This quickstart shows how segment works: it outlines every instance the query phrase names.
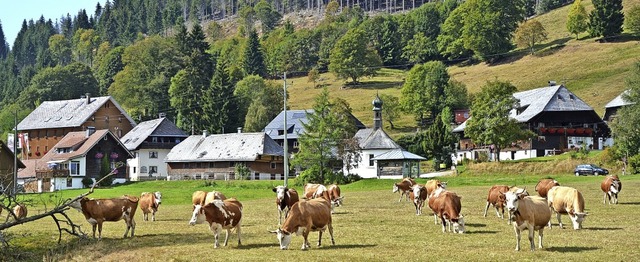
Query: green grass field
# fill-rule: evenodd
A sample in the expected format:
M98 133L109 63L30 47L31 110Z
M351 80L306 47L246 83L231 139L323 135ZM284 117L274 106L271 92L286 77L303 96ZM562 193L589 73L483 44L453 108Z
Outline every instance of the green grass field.
M203 181L176 182L144 182L97 190L91 197L114 197L124 194L138 195L144 191L163 191L163 203L158 213L156 222L143 221L141 211L136 212L136 236L132 239L122 239L125 228L124 222L105 222L103 232L103 240L79 240L70 236L63 236L63 244L56 245L58 233L51 219L45 219L11 228L8 232L13 236L13 257L21 261L34 261L43 259L81 261L150 261L259 260L325 261L330 258L340 261L388 261L397 259L419 261L487 261L510 260L527 261L536 260L601 261L605 260L632 261L640 259L638 228L634 220L640 215L640 193L632 189L640 185L640 176L621 176L624 185L618 205L603 205L599 187L602 177L575 177L571 175L558 175L554 177L563 185L575 187L583 193L589 215L582 230L552 228L545 230L544 249L530 253L526 236L522 240L522 251L514 252L515 238L512 226L497 218L492 208L486 218L482 216L489 186L495 184L522 185L535 194L533 189L540 175L463 175L441 178L449 184L449 189L461 195L467 230L466 234L443 233L426 208L422 216L416 216L411 202L398 202L399 195L391 192L392 180L364 180L342 187L346 205L337 209L333 217L336 245L332 247L326 233L322 247L316 247L317 233L310 234L311 250L301 252L302 236L294 236L289 250L281 251L274 235L266 231L276 229L278 215L270 187L277 183L270 181L250 181L218 182L213 186L206 186ZM204 225L188 226L191 211L190 196L194 190L221 190L229 197L237 197L244 205L242 246L238 247L236 235L232 234L228 246L213 250L213 233ZM86 233L91 228L78 211L72 210L68 214L81 225ZM74 196L85 191L63 191L61 197ZM30 212L42 212L42 205L29 206ZM49 199L48 194L28 196L33 199ZM562 222L570 226L570 220L565 215Z

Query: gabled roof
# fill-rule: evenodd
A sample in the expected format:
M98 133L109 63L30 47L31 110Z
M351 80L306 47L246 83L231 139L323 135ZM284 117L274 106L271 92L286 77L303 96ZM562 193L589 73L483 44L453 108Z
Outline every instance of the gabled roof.
M401 149L393 149L379 155L375 156L372 160L426 160L426 158Z
M608 108L620 107L632 104L634 104L634 103L626 101L623 96L627 95L629 94L629 90L625 90L625 91L616 97L605 105L605 109Z
M381 128L376 129L370 128L362 129L357 132L354 137L358 139L361 149L398 149L402 148L385 133Z
M18 125L18 130L28 130L52 128L79 127L91 117L96 111L108 101L112 102L133 126L135 126L135 122L115 100L110 96L105 96L101 97L89 97L90 103L87 104L87 98L74 99L70 100L50 101L43 102L23 120Z
M283 148L267 135L264 133L260 132L258 133L234 133L210 135L206 137L202 135L191 135L172 149L166 157L165 162L203 162L226 161L255 161L261 155L284 156Z
M307 113L311 114L315 113L313 109L308 109L304 110L287 110L287 119L287 126L285 129L284 122L285 116L282 110L262 131L275 140L283 140L285 134L279 135L279 130L290 130L287 134L287 139L297 139L299 135L304 133L305 131L303 124L306 124L310 121L307 117ZM352 115L350 116L354 122L357 129L362 129L366 126L358 119Z
M557 112L562 111L594 111L591 107L578 97L562 85L555 85L514 93L512 96L519 100L520 108L511 110L510 116L520 122L527 122L542 112L549 112L553 111Z
M140 123L136 126L121 139L128 150L136 150L147 138L151 136L166 137L189 137L186 133L180 129L173 123L166 118L165 117L147 121Z
M126 148L117 137L116 137L108 130L97 130L87 138L86 131L71 132L66 135L50 150L39 160L37 161L36 170L48 168L47 167L48 162L61 162L84 157L99 141L107 136L109 136L123 148ZM58 153L56 149L71 147L67 145L77 145L79 146L69 153ZM134 156L127 150L130 158Z

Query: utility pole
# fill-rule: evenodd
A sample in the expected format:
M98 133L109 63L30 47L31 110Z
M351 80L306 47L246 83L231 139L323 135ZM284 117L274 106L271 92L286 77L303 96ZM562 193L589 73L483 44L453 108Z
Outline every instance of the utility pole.
M18 110L14 111L14 128L13 151L14 156L13 177L13 189L12 194L13 196L17 195L17 168L18 170L17 163L17 141L18 137L17 120L17 111Z
M288 178L289 174L288 159L288 146L287 135L288 131L287 122L287 91L286 72L284 72L284 83L283 87L284 93L284 97L283 101L284 101L283 107L284 117L284 141L283 145L284 151L284 186L288 188Z

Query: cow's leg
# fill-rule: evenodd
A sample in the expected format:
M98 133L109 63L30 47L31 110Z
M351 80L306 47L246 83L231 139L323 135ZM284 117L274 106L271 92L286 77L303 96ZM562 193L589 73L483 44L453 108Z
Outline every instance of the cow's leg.
M227 229L226 232L225 236L225 240L223 246L227 246L228 242L228 239L231 232L230 233L231 229Z
M239 221L236 227L238 240L238 246L242 245L241 244L241 221Z
M131 229L130 223L129 219L125 216L124 220L126 227L126 228L123 238L126 238L130 229Z
M95 240L96 236L95 236L97 224L92 224L93 239L94 238Z
M520 246L521 232L519 228L515 226L514 225L514 229L516 234L516 246L515 250L518 251L520 250Z
M214 248L218 248L219 246L219 236L220 230L213 222L210 227L214 235Z
M487 215L487 212L490 205L489 201L487 201L484 212L484 217L488 216Z
M542 227L538 230L539 238L539 244L538 246L541 250L543 247L543 235L544 227Z
M402 199L405 194L404 191L401 191L400 194L401 194L399 199L398 202L401 202Z
M130 217L130 222L128 224L130 225L131 231L131 237L134 237L135 227L136 227L136 223L133 217Z
M528 238L530 242L530 250L533 251L535 250L534 237L534 230L533 226L531 226L527 229L529 230Z
M562 230L564 228L562 223L561 220L561 215L560 213L556 213L556 215L559 225L559 226Z
M334 245L335 245L334 237L333 234L333 230L332 223L329 223L328 226L328 228L331 240L331 244Z
M446 233L446 224L447 224L445 219L443 215L441 218L442 225L442 229L443 233Z
M157 210L154 209L152 212L152 221L155 221L155 214Z
M499 211L500 211L500 208L496 205L494 205L494 206L496 213L497 217L501 218L502 219L504 218L503 215L501 215Z
M438 218L436 213L434 213L434 224L436 224L437 226L438 222Z
M323 230L320 230L318 231L319 235L317 246L319 247L321 246L321 242L322 238Z
M97 223L98 231L98 239L101 240L102 225L102 221L100 221Z
M308 242L308 238L309 230L305 230L303 233L303 242L301 250L305 250L309 247Z
M607 192L604 192L603 199L603 204L606 204L606 202L608 194Z

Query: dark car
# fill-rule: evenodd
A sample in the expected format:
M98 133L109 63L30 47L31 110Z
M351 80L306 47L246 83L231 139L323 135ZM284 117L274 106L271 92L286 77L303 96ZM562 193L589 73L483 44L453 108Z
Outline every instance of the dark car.
M585 175L595 175L595 176L608 174L609 172L608 170L593 164L581 164L583 165L579 165L575 168L574 173L576 176Z

